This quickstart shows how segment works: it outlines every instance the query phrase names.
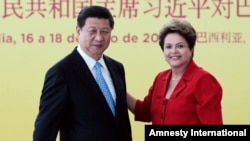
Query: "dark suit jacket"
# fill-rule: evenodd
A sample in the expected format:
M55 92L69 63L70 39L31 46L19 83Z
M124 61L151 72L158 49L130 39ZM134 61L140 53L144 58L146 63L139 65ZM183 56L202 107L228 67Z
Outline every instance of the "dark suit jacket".
M60 141L132 141L131 130L126 101L126 95L125 72L122 64L104 55L104 60L110 72L117 97L116 100L116 117L113 116L98 86L87 65L75 48L72 53L65 57L51 68L50 68L46 74L44 85L40 101L39 112L35 123L35 127L33 135L33 141L55 141L58 131L60 131Z

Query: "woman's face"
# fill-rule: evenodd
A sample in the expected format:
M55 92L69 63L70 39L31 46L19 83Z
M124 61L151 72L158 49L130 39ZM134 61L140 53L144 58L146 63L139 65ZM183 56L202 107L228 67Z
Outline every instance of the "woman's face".
M190 50L190 49L186 40L180 34L176 33L170 33L168 34L167 34L164 40L164 45L163 50L165 59L168 63L172 69L176 69L185 68L189 62L192 57L192 54L193 50Z

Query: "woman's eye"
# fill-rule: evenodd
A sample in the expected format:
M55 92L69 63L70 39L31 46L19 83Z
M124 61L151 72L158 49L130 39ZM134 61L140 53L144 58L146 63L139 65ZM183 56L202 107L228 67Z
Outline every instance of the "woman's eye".
M181 44L176 46L178 48L183 48L185 46Z
M169 45L167 45L163 48L170 49L172 47Z

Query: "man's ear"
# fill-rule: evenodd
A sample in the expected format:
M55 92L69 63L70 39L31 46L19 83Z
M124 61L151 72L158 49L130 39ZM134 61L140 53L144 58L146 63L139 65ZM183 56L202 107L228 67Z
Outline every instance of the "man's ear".
M77 37L80 33L81 28L78 26L76 26L76 31Z

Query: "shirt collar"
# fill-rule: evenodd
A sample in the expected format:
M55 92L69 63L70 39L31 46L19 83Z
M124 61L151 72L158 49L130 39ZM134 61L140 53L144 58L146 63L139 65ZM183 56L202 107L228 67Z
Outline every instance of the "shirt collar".
M77 50L81 56L85 61L90 70L92 70L93 69L96 62L96 60L95 60L89 56L83 51L82 50L80 47L80 45L78 45L77 48ZM107 68L104 61L103 56L97 61L102 65L102 68L103 66L106 70Z

